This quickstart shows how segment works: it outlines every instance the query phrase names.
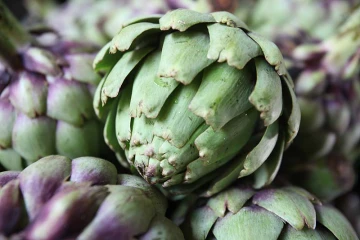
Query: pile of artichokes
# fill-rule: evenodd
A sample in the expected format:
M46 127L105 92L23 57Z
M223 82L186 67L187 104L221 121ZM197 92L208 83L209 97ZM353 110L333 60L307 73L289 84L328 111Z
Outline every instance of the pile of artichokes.
M26 16L8 1L0 2L0 239L48 240L53 239L225 240L320 239L359 240L360 232L360 192L356 190L360 161L360 0L278 0L274 1L256 0L221 1L217 0L150 0L146 1L114 0L93 1L75 0L61 1L23 0Z

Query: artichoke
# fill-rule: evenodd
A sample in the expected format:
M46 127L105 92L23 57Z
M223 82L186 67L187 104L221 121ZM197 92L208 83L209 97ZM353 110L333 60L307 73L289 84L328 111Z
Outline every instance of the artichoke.
M250 187L240 186L234 186L208 199L199 199L195 202L193 197L189 197L181 202L174 214L174 221L181 223L181 228L186 239L191 240L203 240L207 239L226 240L251 240L255 239L259 240L294 239L298 240L319 239L329 239L354 240L358 239L354 230L348 221L338 210L331 206L327 205L322 205L320 201L315 197L304 189L292 186L288 187L264 189L259 191L255 191Z
M15 170L20 170L26 165L33 162L42 157L58 153L72 158L85 155L98 156L101 152L101 147L105 145L101 135L102 125L98 120L92 107L92 97L96 86L100 80L100 76L93 72L92 65L95 48L84 44L61 40L55 33L45 29L36 29L31 34L22 27L0 1L0 61L4 63L0 65L0 102L0 165L6 169Z
M202 193L208 196L218 192L238 178L254 175L256 187L260 187L270 183L278 171L283 151L292 141L298 130L300 119L300 113L292 88L293 84L283 64L283 58L276 45L257 34L249 31L245 24L233 15L227 12L203 13L182 9L167 12L164 16L152 16L133 20L121 29L119 33L100 51L94 62L95 69L105 71L106 75L98 86L94 100L95 111L100 118L106 118L104 133L107 144L116 152L122 162L127 162L136 169L149 183L162 185L168 193L176 195L188 193L204 185Z
M41 159L20 172L8 171L0 173L0 233L12 239L97 239L165 239L184 240L182 233L178 227L164 216L167 206L167 202L163 195L139 177L124 174L117 175L115 166L104 160L92 157L82 157L71 160L66 157L53 155Z
M323 39L330 36L336 31L337 27L350 13L355 6L360 3L360 0L276 0L271 1L265 0L258 0L247 16L246 22L254 29L262 34L275 40L277 38L282 35L290 35L297 34L299 31L304 32L317 39Z
M325 40L318 43L301 44L294 49L288 48L284 51L291 64L290 71L295 83L295 89L299 102L302 118L299 134L294 143L289 149L287 158L295 161L287 161L290 167L284 167L284 172L290 175L295 182L315 193L323 200L331 200L351 189L354 183L355 177L353 163L358 156L360 135L360 37L360 8L357 8L347 20L343 23L338 32ZM284 44L284 46L290 46L295 44Z
M68 39L81 41L86 40L100 45L104 44L111 39L128 19L139 15L150 14L165 13L168 9L165 0L151 0L146 3L146 7L144 7L144 2L140 1L124 0L104 0L100 1L96 0L71 0L46 13L44 19L50 26L57 30L60 34Z

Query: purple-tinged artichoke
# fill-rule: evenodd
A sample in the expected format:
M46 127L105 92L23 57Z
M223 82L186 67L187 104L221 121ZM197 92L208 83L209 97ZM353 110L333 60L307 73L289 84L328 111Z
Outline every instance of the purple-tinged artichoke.
M44 29L37 29L30 33L22 27L0 1L0 61L4 63L0 65L0 165L6 169L13 170L20 170L26 165L31 163L44 156L58 153L73 158L86 155L99 156L101 152L101 148L105 145L101 134L102 125L97 119L92 106L92 97L96 86L100 80L100 76L93 71L92 64L95 48L84 44L61 40L56 33Z
M355 179L353 162L358 156L360 144L360 39L360 7L358 7L341 26L337 33L326 39L317 43L305 43L293 48L286 40L278 46L285 49L285 56L291 64L289 70L294 79L295 89L301 110L302 120L298 136L287 152L287 158L294 161L287 161L288 165L283 169L294 181L314 193L323 200L330 200L352 189Z
M208 199L197 199L191 196L180 202L176 210L173 215L173 219L181 228L187 240L261 240L306 240L310 239L327 240L333 239L344 240L359 240L355 232L346 218L337 210L333 207L328 205L322 205L320 201L306 190L296 187L288 187L264 189L257 191L247 187L241 186L234 186Z
M119 31L122 26L132 18L143 15L156 14L164 13L169 10L165 0L149 0L145 2L144 1L124 0L71 0L48 11L45 15L44 20L52 27L57 30L60 34L68 39L80 41L84 41L84 40L101 45L107 42Z
M250 31L243 22L228 12L201 13L184 9L171 11L161 17L153 16L136 19L126 25L99 53L94 62L95 69L108 72L98 87L94 100L95 111L100 118L107 118L104 132L106 140L110 147L132 165L151 184L160 184L172 194L185 194L204 186L204 194L209 196L220 191L237 179L250 176L255 178L257 188L269 184L276 175L280 165L284 149L290 144L297 133L300 120L300 113L292 87L292 81L284 67L282 55L276 45L257 34Z
M0 173L0 232L3 236L15 239L37 240L42 239L82 239L86 240L97 239L120 239L124 240L137 239L142 240L159 239L168 240L166 239L183 240L183 234L177 226L164 216L167 208L167 200L158 190L148 184L141 178L129 175L118 175L115 166L102 159L90 157L82 157L71 160L65 157L53 155L43 158L32 164L20 172L8 171Z

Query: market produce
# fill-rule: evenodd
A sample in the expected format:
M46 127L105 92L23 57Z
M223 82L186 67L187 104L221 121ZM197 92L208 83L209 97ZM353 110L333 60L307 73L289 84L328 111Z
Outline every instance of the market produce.
M116 168L109 162L95 157L82 157L71 160L67 157L53 155L41 159L20 172L12 171L0 172L0 234L11 239L27 239L31 240L48 239L117 239L129 240L134 239L149 240L154 239L165 240L170 239L179 240L184 239L181 230L164 215L167 208L167 201L158 190L148 184L139 177L123 174L117 175Z
M161 185L172 194L185 194L206 185L203 194L209 196L220 191L236 179L252 175L255 180L255 185L259 187L269 184L275 176L280 166L283 151L292 141L297 133L300 121L300 112L294 95L292 81L284 66L282 56L276 45L259 35L248 30L245 24L233 15L227 12L203 13L182 9L169 12L162 17L146 17L134 20L122 28L118 34L100 51L95 60L94 68L107 73L96 91L94 102L95 111L100 118L106 118L105 133L106 142L124 161L128 161L149 183Z
M295 89L301 110L302 120L298 136L289 149L287 159L293 159L293 161L287 161L288 165L283 168L284 172L298 184L315 193L323 200L331 200L348 191L353 187L355 179L353 163L359 156L360 124L360 37L360 8L359 6L338 29L337 33L318 43L304 43L299 45L286 43L292 38L285 40L279 45L290 64L290 71L295 83ZM293 50L288 46L296 46Z
M1 1L0 4L0 134L0 169L18 170L44 156L58 153L72 158L86 155L97 156L104 153L102 148L106 147L102 135L102 124L98 121L92 106L93 93L101 77L92 70L92 62L96 48L87 44L63 40L55 33L45 28L38 28L28 32L16 20Z
M226 240L251 240L255 239L260 240L292 239L296 240L321 239L355 240L358 239L354 230L344 216L337 210L333 207L328 205L322 205L320 201L306 190L296 187L291 187L273 188L256 191L248 187L242 186L234 186L208 199L199 199L196 201L190 197L179 204L178 210L174 214L174 221L180 223L186 240L203 240L207 239Z

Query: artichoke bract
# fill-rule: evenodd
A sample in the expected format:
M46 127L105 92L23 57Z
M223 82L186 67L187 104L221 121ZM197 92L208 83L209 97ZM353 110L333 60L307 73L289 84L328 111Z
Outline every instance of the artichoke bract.
M72 160L62 156L54 155L43 158L32 164L20 172L12 171L0 172L0 233L5 236L16 239L87 239L143 239L172 239L179 240L184 239L181 230L165 216L165 212L167 208L167 200L158 190L148 184L141 177L123 174L117 175L116 167L109 162L102 159L91 157L81 157Z
M296 184L300 184L324 200L331 200L352 188L355 178L353 167L353 163L359 154L360 132L360 37L360 8L356 8L334 35L318 43L303 43L295 48L284 51L285 56L291 64L289 70L295 82L295 87L302 115L302 120L299 133L293 144L289 149L289 158L296 159L297 163L288 160L290 167L284 167L284 171L295 177ZM295 170L299 174L293 174Z
M226 240L251 240L256 239L260 240L293 239L299 240L304 239L342 239L354 240L358 239L354 230L346 218L336 209L329 205L322 205L320 201L315 197L304 189L292 186L292 187L273 188L256 191L251 188L243 186L234 186L208 199L200 199L195 201L189 197L181 202L174 214L174 221L181 224L181 228L186 239L191 240L203 240L207 239Z
M13 170L18 170L44 156L58 153L72 158L87 155L100 156L102 146L106 147L101 134L103 124L97 119L92 106L92 97L97 85L100 81L101 77L93 71L92 64L97 48L84 43L76 43L63 40L55 33L45 28L34 29L32 32L28 32L21 26L4 6L2 2L0 2L0 61L4 63L0 65L0 110L0 165L6 169Z
M236 179L252 175L255 179L255 185L259 187L270 183L277 173L282 157L283 150L290 144L298 131L300 114L293 90L293 83L284 66L282 56L276 45L257 34L249 31L245 24L233 15L227 12L203 13L182 9L168 12L165 16L152 16L133 20L121 29L119 33L100 51L94 62L94 68L107 73L98 87L94 99L95 110L100 118L106 118L104 133L106 142L118 155L122 161L128 161L151 184L161 184L170 194L185 194L206 185L207 189L203 193L208 196L220 191Z

